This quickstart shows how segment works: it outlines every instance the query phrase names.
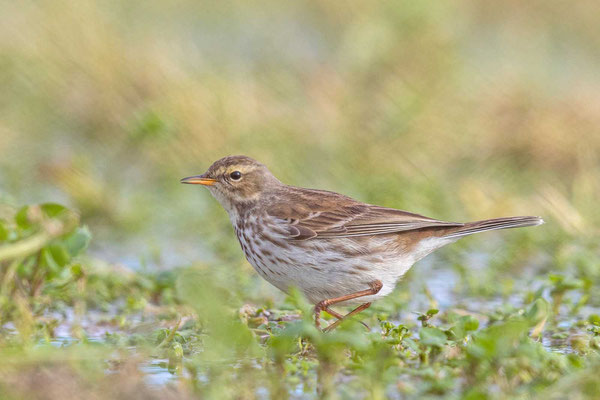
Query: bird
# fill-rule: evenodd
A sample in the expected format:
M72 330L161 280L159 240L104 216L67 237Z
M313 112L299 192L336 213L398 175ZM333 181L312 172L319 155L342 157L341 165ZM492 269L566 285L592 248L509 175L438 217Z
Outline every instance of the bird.
M331 332L344 320L370 307L372 302L390 294L401 277L417 262L435 250L471 234L501 229L534 226L544 223L542 218L534 216L519 216L489 219L465 223L442 221L406 211L364 203L336 192L291 186L280 182L265 165L247 156L235 155L222 158L213 163L204 174L182 178L180 183L204 185L226 211L246 258L259 275L274 286L286 293L294 286L314 305L314 318L316 327L321 329L321 313L326 312L337 319L322 330ZM345 315L331 309L335 306L357 306Z

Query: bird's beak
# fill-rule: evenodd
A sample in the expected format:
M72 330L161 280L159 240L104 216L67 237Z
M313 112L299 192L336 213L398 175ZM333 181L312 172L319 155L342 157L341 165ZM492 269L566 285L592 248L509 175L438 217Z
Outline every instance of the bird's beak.
M212 178L208 178L202 175L196 175L198 176L193 176L184 178L180 180L181 183L188 184L199 184L207 186L211 186L215 184L217 180Z

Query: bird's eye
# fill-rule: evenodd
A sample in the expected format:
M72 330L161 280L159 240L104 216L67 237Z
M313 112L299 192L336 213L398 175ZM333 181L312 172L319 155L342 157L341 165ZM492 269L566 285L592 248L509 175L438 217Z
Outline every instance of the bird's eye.
M230 174L230 178L233 180L240 180L242 175L240 171L234 171Z

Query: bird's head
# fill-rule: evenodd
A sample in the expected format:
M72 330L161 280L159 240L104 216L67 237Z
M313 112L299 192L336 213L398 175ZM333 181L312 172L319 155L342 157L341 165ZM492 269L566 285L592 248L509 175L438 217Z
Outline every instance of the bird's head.
M192 184L200 184L206 186L211 193L230 214L238 205L245 204L258 200L263 193L273 186L282 184L270 173L266 166L251 158L246 156L227 156L213 163L204 174L181 179L181 183Z

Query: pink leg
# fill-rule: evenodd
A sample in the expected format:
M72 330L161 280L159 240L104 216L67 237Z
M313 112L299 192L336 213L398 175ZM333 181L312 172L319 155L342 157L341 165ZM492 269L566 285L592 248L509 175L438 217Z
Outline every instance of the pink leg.
M370 306L370 303L366 303L358 307L345 316L339 319L339 313L337 316L328 310L329 306L346 301L366 296L377 294L381 289L383 285L378 279L369 284L370 288L366 290L361 291L331 299L326 299L316 304L314 309L315 315L315 326L320 329L320 315L323 310L329 312L339 320L332 324L331 329L329 327L324 331L329 331L337 327L344 318L357 314Z

